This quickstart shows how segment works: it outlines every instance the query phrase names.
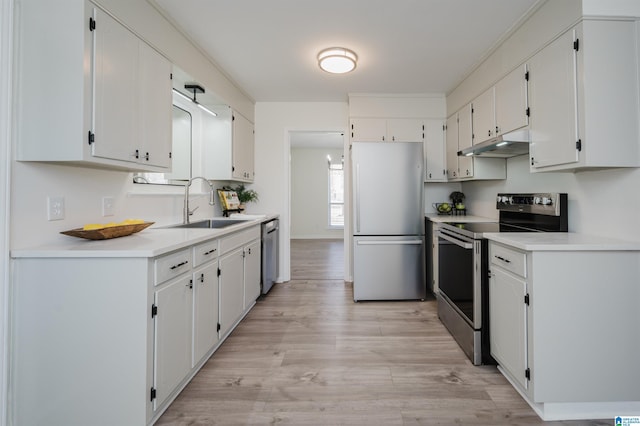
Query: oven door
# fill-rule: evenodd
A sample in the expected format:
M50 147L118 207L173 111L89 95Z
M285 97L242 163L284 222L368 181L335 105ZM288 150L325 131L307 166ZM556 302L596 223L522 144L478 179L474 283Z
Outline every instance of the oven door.
M482 296L481 273L482 269L481 262L482 242L440 228L438 235L439 281L439 288L440 296L457 311L460 316L475 330L479 330L482 325L482 311L481 306Z

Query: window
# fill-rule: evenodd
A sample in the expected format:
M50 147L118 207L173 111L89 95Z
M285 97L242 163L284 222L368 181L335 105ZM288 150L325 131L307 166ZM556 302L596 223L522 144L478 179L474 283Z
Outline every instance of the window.
M327 156L329 169L328 167L329 201L329 227L340 228L344 227L344 166L342 158L340 163L332 163L330 156Z

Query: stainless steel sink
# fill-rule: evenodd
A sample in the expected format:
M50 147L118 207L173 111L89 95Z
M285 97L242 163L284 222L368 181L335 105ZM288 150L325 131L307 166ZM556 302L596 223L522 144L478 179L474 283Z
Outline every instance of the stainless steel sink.
M168 226L168 228L201 228L218 229L223 228L237 224L242 223L246 223L246 220L222 219L208 219L184 224L180 224L176 225Z

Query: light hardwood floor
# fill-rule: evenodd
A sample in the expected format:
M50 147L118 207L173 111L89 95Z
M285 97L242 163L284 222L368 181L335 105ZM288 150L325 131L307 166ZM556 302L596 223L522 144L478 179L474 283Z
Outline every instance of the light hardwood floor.
M353 302L352 286L342 280L342 242L294 240L292 244L292 281L275 285L267 296L262 298L159 420L158 425L451 425L612 425L614 420L561 422L542 422L494 366L473 367L438 319L434 298L421 302Z

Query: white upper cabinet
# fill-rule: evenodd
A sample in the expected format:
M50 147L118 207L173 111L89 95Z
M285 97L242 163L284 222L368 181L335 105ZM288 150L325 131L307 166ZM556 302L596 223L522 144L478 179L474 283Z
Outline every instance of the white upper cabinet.
M423 123L423 119L413 119L395 118L391 119L379 118L353 118L350 120L351 134L351 141L356 142L422 142L424 137Z
M424 138L424 134L423 119L387 119L387 141L400 142L422 142Z
M135 153L138 138L139 108L137 108L138 94L138 60L139 54L138 39L129 31L100 9L94 8L93 18L95 23L95 29L91 31L94 36L93 68L94 90L94 109L92 153L94 157L136 162Z
M446 152L447 176L450 181L469 180L483 180L506 179L506 161L502 158L492 158L468 156L458 156L458 152L464 149L472 146L473 125L472 116L472 108L471 103L467 105L447 119L446 130Z
M473 145L472 109L472 105L468 104L460 110L458 114L458 151L468 148ZM474 176L474 157L458 156L458 178L470 178Z
M252 123L244 117L234 111L232 119L233 124L232 137L233 154L232 155L233 160L232 171L233 179L242 181L252 182L254 178L254 127Z
M35 0L22 4L17 25L20 32L20 43L17 62L18 75L17 96L19 107L17 114L17 159L23 161L49 161L73 163L85 166L128 170L166 172L170 166L171 116L171 67L169 62L108 14L89 2L80 0L66 2L65 5L44 0Z
M458 158L457 154L458 150L458 113L456 113L447 119L446 124L446 172L448 180L453 180L459 178L458 162Z
M252 182L254 178L254 127L252 123L240 114L227 107L226 110L219 110L217 117L207 118L204 123L204 133L202 145L202 159L203 175L209 180L225 180L245 182Z
M140 119L139 132L139 162L166 168L172 168L172 124L173 120L172 105L172 84L171 79L172 67L170 62L147 44L139 42L139 115Z
M386 119L370 118L352 118L350 123L351 131L351 140L355 142L381 142L386 140Z
M496 126L495 103L495 87L491 87L475 99L472 103L473 125L473 145L495 137L497 125Z
M515 69L490 88L473 100L473 141L474 145L529 125L528 114L528 82L527 66L524 65Z
M438 182L447 181L445 157L445 125L444 120L438 119L429 119L424 121L425 134L424 145L425 167L425 182Z
M496 136L502 135L521 128L528 126L529 122L528 87L528 67L526 64L516 68L495 84L495 114Z
M591 168L624 167L640 167L640 147L638 143L638 93L636 31L635 23L630 21L584 20L538 53L530 60L530 105L531 109L530 128L531 132L530 163L532 172L572 170Z

